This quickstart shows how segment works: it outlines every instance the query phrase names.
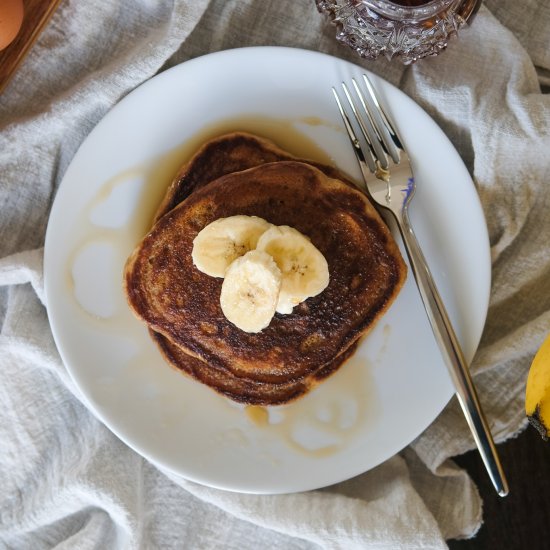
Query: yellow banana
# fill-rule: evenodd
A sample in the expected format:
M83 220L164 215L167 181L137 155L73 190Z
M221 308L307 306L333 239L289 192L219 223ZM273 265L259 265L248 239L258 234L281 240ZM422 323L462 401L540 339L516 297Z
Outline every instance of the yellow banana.
M538 430L542 437L546 440L550 437L550 334L549 334L536 354L531 365L528 376L526 385L525 408L527 417L533 426Z

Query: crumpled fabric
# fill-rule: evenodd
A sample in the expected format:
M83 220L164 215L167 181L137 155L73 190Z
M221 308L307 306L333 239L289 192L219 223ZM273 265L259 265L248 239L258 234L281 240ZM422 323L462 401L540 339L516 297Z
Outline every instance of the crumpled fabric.
M0 442L0 545L10 548L290 548L446 549L446 539L473 537L482 523L482 501L468 474L456 466L451 458L473 448L473 441L455 399L411 446L372 470L345 482L315 491L284 495L254 495L225 492L193 483L159 469L126 446L87 410L57 351L48 322L43 283L43 246L48 217L55 193L76 150L100 119L132 89L166 68L210 52L242 46L283 45L322 51L358 63L400 87L427 111L451 139L472 174L487 219L493 265L493 279L487 324L471 370L496 441L512 438L524 427L523 398L528 365L550 327L550 199L545 187L550 178L550 95L540 92L550 84L550 5L546 2L487 1L472 24L440 56L406 67L383 60L367 62L336 42L334 28L318 14L313 1L211 0L119 0L68 0L62 3L0 99Z

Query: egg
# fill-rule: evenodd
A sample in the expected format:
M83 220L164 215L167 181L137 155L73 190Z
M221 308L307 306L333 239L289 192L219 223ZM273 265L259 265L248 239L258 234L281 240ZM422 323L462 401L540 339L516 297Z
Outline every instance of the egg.
M0 51L6 48L16 37L21 27L24 13L23 0L0 0Z

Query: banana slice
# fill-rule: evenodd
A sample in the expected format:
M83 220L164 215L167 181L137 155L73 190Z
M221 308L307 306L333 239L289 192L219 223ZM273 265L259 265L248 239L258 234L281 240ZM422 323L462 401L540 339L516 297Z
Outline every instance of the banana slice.
M291 313L294 307L303 301L320 293L329 285L329 274L328 265L322 253L312 244L310 240L294 228L287 226L273 226L261 235L257 244L257 249L262 250L273 257L282 274L282 284L276 309L278 313L287 314Z
M220 302L222 310L227 319L245 332L256 333L267 327L274 315L278 301L282 278L281 272L272 257L264 251L252 250L233 261L227 270L221 289Z
M224 277L227 269L232 262L239 257L256 248L259 237L273 225L263 219L255 216L236 215L230 217L217 219L202 229L194 239L192 255L193 263L201 272L214 277Z

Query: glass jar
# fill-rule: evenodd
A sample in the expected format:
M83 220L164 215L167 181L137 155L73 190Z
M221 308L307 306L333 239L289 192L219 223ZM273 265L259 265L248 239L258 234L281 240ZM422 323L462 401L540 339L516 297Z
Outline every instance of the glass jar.
M398 59L404 63L409 64L427 56L437 55L446 47L449 39L465 24L471 20L482 0L316 0L318 10L328 16L337 29L337 39L350 47L363 57L373 60L382 54L389 59Z

